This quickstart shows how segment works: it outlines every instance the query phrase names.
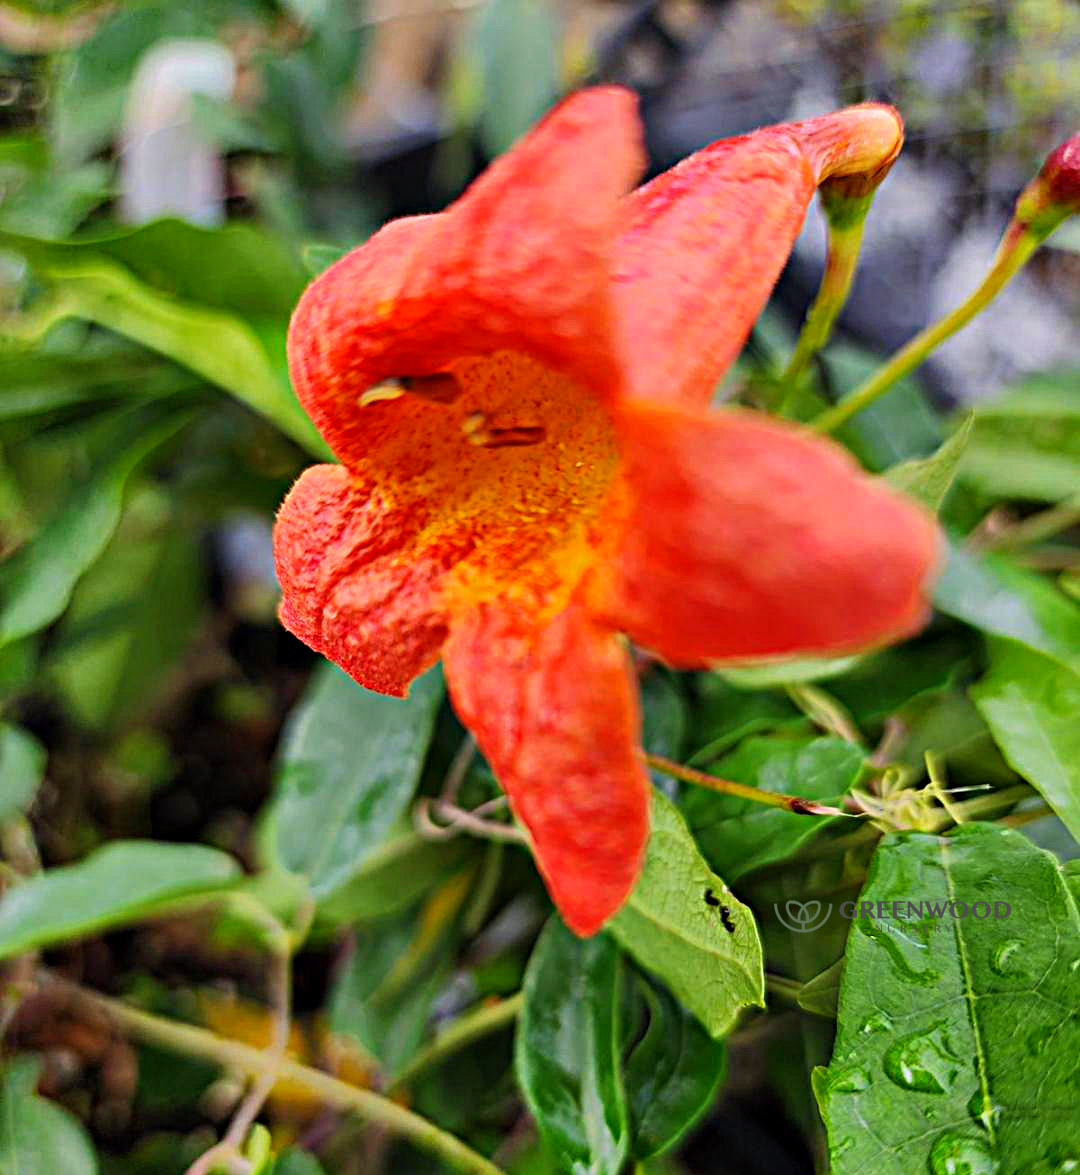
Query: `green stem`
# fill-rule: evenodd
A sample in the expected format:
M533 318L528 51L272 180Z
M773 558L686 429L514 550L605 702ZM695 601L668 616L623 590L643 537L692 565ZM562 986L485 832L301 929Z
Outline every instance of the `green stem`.
M828 221L828 250L825 268L817 295L809 310L794 351L780 380L789 387L781 409L782 413L793 396L795 382L813 357L827 342L837 317L847 300L857 264L869 200L861 201L861 215Z
M819 415L810 425L815 431L826 433L833 431L885 393L892 385L918 367L932 351L986 307L1036 250L1042 238L1024 229L1011 230L1006 234L983 282L967 300L944 317L918 334L896 353L872 376L842 401Z
M460 1017L444 1030L425 1048L419 1051L394 1079L390 1086L391 1091L408 1084L424 1071L437 1065L478 1038L495 1031L513 1022L520 1012L524 999L523 993L519 992L514 995Z
M161 1018L66 982L49 978L49 985L60 988L73 1001L107 1016L129 1035L168 1050L206 1059L222 1066L235 1068L255 1077L273 1074L284 1080L296 1082L320 1097L323 1102L378 1124L465 1175L505 1175L495 1165L454 1137L415 1113L370 1090L359 1088L288 1058L278 1060L253 1047L221 1037L205 1029Z
M761 804L784 809L798 814L815 815L853 815L837 808L800 797L767 791L748 785L722 779L680 764L651 753L643 752L642 757L648 765L663 773L692 784L725 794L733 795Z

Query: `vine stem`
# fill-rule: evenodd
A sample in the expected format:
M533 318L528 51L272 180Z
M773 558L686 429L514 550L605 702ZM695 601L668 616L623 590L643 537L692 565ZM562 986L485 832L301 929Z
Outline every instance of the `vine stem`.
M61 990L74 1003L103 1014L130 1036L165 1049L201 1058L242 1071L255 1078L272 1078L297 1082L329 1104L378 1125L442 1161L462 1175L506 1175L500 1168L453 1136L416 1113L377 1093L351 1085L287 1057L277 1059L256 1048L222 1037L206 1029L165 1019L52 976L45 976L49 986Z
M641 756L648 765L665 774L700 787L746 799L758 803L805 815L835 815L852 816L853 814L836 807L823 804L797 796L765 791L755 787L719 778L677 763L664 757L643 751Z
M830 433L884 394L893 384L919 366L932 351L985 308L1038 248L1042 239L1029 232L1007 233L982 283L966 301L939 320L916 335L884 364L866 381L840 402L818 416L810 425L816 432Z

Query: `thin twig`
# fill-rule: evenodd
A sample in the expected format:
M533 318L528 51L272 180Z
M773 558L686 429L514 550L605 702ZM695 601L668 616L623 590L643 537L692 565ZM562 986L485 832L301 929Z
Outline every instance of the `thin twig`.
M377 1123L465 1175L505 1175L499 1168L452 1135L404 1107L372 1091L354 1086L285 1056L279 1063L257 1048L218 1035L206 1029L165 1019L133 1008L124 1003L51 976L45 976L48 985L62 991L75 1004L104 1014L130 1036L169 1050L199 1057L258 1077L273 1072L280 1080L298 1083L321 1098L324 1102L355 1114L371 1123Z
M193 1162L185 1175L209 1175L221 1160L240 1171L249 1166L240 1151L249 1132L279 1078L280 1066L285 1057L291 1029L291 953L285 949L273 953L269 982L273 1020L273 1035L270 1048L264 1053L271 1067L257 1079L238 1107L222 1140Z
M642 751L642 756L647 764L657 770L694 785L796 813L808 815L850 816L854 815L835 807L797 796L766 791L752 786L722 779L674 762L661 756Z
M486 839L528 844L526 833L514 825L486 819L487 815L504 809L508 801L503 795L483 803L470 812L437 798L423 797L414 806L414 826L419 834L427 839L436 840L449 839L464 832ZM439 823L432 817L437 817L447 823Z

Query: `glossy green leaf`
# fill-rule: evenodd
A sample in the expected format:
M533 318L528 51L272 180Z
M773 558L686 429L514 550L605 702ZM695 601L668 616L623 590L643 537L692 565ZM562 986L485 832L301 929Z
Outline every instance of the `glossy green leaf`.
M618 1034L620 987L620 960L615 944L604 933L587 940L576 937L553 915L536 944L524 977L524 1000L514 1044L517 1079L544 1138L567 1169L578 1175L619 1175L628 1153L630 1138L626 1101L621 1079Z
M19 812L27 810L32 803L44 775L47 757L45 748L28 732L14 725L0 722L0 824Z
M1067 370L1032 376L1003 397L976 407L973 437L961 465L962 480L993 500L1012 498L1057 501L1075 494L1080 483L1080 370Z
M937 609L990 635L1008 637L1066 662L1080 659L1080 606L1038 575L1014 565L1004 558L990 554L978 555L953 545L949 548L947 561L935 585L933 599Z
M665 988L646 977L641 978L648 1006L649 1022L645 1033L632 1049L623 1068L632 1135L631 1152L639 1160L670 1150L711 1105L726 1071L726 1046L710 1037L699 1023Z
M0 231L0 248L20 253L36 268L65 267L89 260L108 259L119 264L140 282L173 298L253 319L287 319L308 280L301 259L290 252L281 239L249 223L234 223L212 229L174 218L164 218L142 226L71 240L50 240Z
M306 876L318 901L326 901L349 885L384 842L403 815L416 789L444 691L440 670L433 669L413 683L408 699L390 698L365 689L335 667L325 662L315 673L304 698L291 717L278 763L277 851L283 867Z
M144 458L186 423L189 417L173 416L134 439L118 437L119 451L115 459L100 469L86 483L70 494L57 514L52 517L31 541L0 566L0 648L53 622L67 606L79 578L102 554L119 522L124 490L128 477Z
M144 283L123 266L106 257L92 253L69 260L51 261L38 267L44 277L60 284L64 314L94 322L165 356L226 391L262 415L314 455L328 457L330 451L297 401L288 383L280 357L267 348L284 351L284 322L260 332L250 323L226 311L176 299Z
M680 805L696 840L709 863L723 875L734 880L755 869L788 858L825 827L837 823L841 818L803 815L690 786L684 792ZM856 782L863 768L864 753L859 747L837 738L791 739L757 736L744 740L737 749L709 768L716 776L776 793L791 794L835 805Z
M1080 672L1020 643L1004 639L990 641L990 671L970 692L1007 762L1041 793L1075 838L1080 839Z
M815 1090L827 1127L834 1175L909 1175L916 1171L942 1175L1067 1171L1080 1162L1080 1101L1077 1097L1080 1018L1076 1017L1080 916L1054 859L1017 832L992 825L968 823L946 837L912 833L891 834L880 844L860 901L875 902L875 915L855 921L846 950L835 1051L828 1068L815 1072ZM945 915L904 918L907 902L965 903L966 917ZM892 902L902 902L900 919L893 917Z
M709 867L697 847L684 820L675 805L654 788L651 810L651 831L641 877L624 906L608 924L611 934L645 969L660 978L715 1038L727 1034L743 1007L764 1005L764 977L761 945L753 916Z
M6 1062L0 1075L0 1175L95 1175L99 1168L93 1146L83 1127L73 1115L56 1103L37 1096L35 1092L39 1064L34 1058L18 1057Z
M954 481L970 440L973 424L973 416L969 413L956 430L931 457L906 461L889 469L885 475L886 480L936 513L941 507Z
M165 913L176 906L227 892L241 875L238 864L227 854L202 845L120 840L107 844L76 864L44 871L7 892L0 904L0 958L105 930L112 927Z

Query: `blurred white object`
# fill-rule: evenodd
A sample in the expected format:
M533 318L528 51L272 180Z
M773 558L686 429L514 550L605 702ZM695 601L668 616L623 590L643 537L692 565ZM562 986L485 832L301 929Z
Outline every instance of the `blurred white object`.
M120 160L121 180L121 214L126 221L141 222L168 215L176 215L201 225L216 225L224 220L225 174L223 162L217 151L200 137L193 123L192 94L202 94L222 102L231 95L235 82L236 66L229 49L210 39L173 39L158 43L141 58L128 99Z

